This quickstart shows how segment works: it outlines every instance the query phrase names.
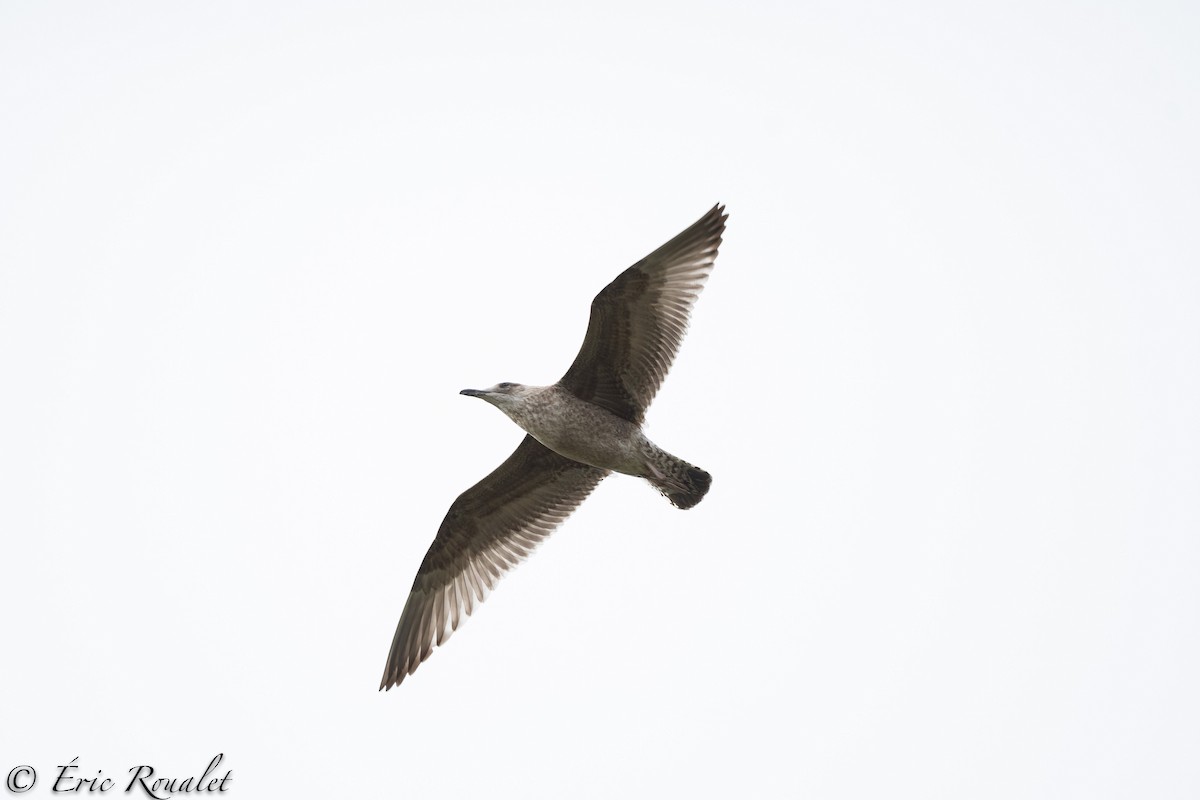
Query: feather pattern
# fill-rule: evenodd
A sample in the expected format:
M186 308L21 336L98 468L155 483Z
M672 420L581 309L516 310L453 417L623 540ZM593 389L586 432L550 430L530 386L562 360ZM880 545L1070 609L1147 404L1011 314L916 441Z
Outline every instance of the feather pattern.
M578 355L559 384L583 400L591 402L639 425L670 367L686 332L691 310L711 271L721 242L726 216L723 206L718 204L698 221L636 264L624 271L593 299L587 333Z
M493 472L459 496L451 506L420 567L396 629L380 688L385 690L399 684L430 655L435 644L440 646L496 585L497 580L526 557L567 518L609 472L558 455L527 435L512 455Z

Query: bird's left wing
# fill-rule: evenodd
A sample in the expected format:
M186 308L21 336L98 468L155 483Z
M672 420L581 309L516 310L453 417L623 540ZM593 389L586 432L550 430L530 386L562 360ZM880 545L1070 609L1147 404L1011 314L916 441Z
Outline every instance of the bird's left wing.
M577 462L551 451L528 435L510 457L493 472L458 497L449 510L420 567L396 629L380 688L385 690L399 684L430 655L435 644L442 645L477 604L483 601L501 576L530 554L539 543L563 522L609 472Z

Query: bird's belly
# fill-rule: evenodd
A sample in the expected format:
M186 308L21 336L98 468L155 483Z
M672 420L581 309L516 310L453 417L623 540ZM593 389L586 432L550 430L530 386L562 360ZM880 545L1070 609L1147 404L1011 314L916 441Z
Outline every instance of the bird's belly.
M632 475L641 475L645 472L642 442L644 438L636 425L605 412L595 414L586 409L533 421L522 427L542 444L567 458L601 468Z

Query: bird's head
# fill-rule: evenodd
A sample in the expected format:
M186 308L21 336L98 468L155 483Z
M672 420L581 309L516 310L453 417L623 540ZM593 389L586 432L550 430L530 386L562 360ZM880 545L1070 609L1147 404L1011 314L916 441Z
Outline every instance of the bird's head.
M532 387L517 383L507 382L501 382L486 390L464 389L459 394L481 398L503 410L508 410L521 405L525 398L541 387Z

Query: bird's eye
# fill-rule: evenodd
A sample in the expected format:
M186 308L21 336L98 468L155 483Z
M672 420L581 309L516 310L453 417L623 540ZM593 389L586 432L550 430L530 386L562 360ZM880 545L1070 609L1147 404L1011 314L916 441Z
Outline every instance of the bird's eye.
M513 384L509 382L503 382L498 384L498 388L503 389L507 389L511 388Z

